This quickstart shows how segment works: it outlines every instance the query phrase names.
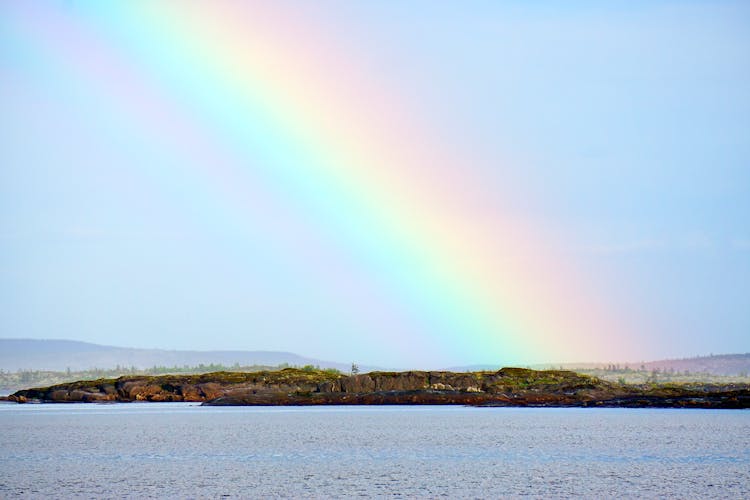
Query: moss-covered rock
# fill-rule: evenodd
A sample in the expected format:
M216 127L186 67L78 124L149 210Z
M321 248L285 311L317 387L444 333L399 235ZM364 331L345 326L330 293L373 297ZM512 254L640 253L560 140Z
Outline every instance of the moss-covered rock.
M496 372L458 373L439 371L377 372L349 376L326 370L288 368L283 370L245 373L239 372L219 372L195 375L131 376L68 383L16 392L8 399L19 402L34 400L49 402L149 401L155 402L182 401L202 402L206 404L271 405L362 404L462 404L508 406L664 406L689 407L750 407L747 387L719 387L705 388L670 386L635 387L611 383L589 376L562 370L539 371L520 368L504 368Z

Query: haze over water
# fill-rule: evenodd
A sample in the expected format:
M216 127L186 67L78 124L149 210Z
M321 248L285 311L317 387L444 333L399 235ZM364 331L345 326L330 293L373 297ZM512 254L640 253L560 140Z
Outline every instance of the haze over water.
M523 496L607 498L611 497L749 498L750 494L750 412L698 410L553 409L436 407L212 408L179 403L167 404L134 403L105 405L0 405L0 497L20 496L113 497L348 497L417 496L482 497Z

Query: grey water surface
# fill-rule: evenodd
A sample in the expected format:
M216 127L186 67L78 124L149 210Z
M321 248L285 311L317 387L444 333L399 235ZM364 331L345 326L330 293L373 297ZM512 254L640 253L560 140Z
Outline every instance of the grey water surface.
M29 497L87 498L352 497L579 497L602 498L619 497L750 498L750 410L479 408L437 406L379 407L202 407L187 403L132 403L128 404L0 404L0 498Z

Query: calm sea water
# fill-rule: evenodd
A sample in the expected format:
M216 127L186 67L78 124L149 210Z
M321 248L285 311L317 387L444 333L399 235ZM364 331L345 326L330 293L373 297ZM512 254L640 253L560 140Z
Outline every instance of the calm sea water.
M147 404L132 403L104 405L26 405L0 404L0 497L193 497L391 497L617 497L750 498L750 411L586 409L542 409L429 407L215 408L179 403Z

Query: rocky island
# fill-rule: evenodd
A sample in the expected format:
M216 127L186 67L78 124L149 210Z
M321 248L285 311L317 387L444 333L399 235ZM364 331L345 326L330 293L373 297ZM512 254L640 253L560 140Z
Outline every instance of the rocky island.
M346 375L335 371L288 368L279 371L243 372L219 372L196 375L131 376L66 383L14 392L8 399L19 403L34 402L124 402L139 401L162 402L200 402L204 405L217 406L252 405L413 405L418 404L447 405L562 407L662 407L695 408L750 408L750 388L746 385L662 385L638 386L619 384L565 370L534 370L519 368L504 368L495 372L472 372L462 373L439 371L374 372L363 374Z

